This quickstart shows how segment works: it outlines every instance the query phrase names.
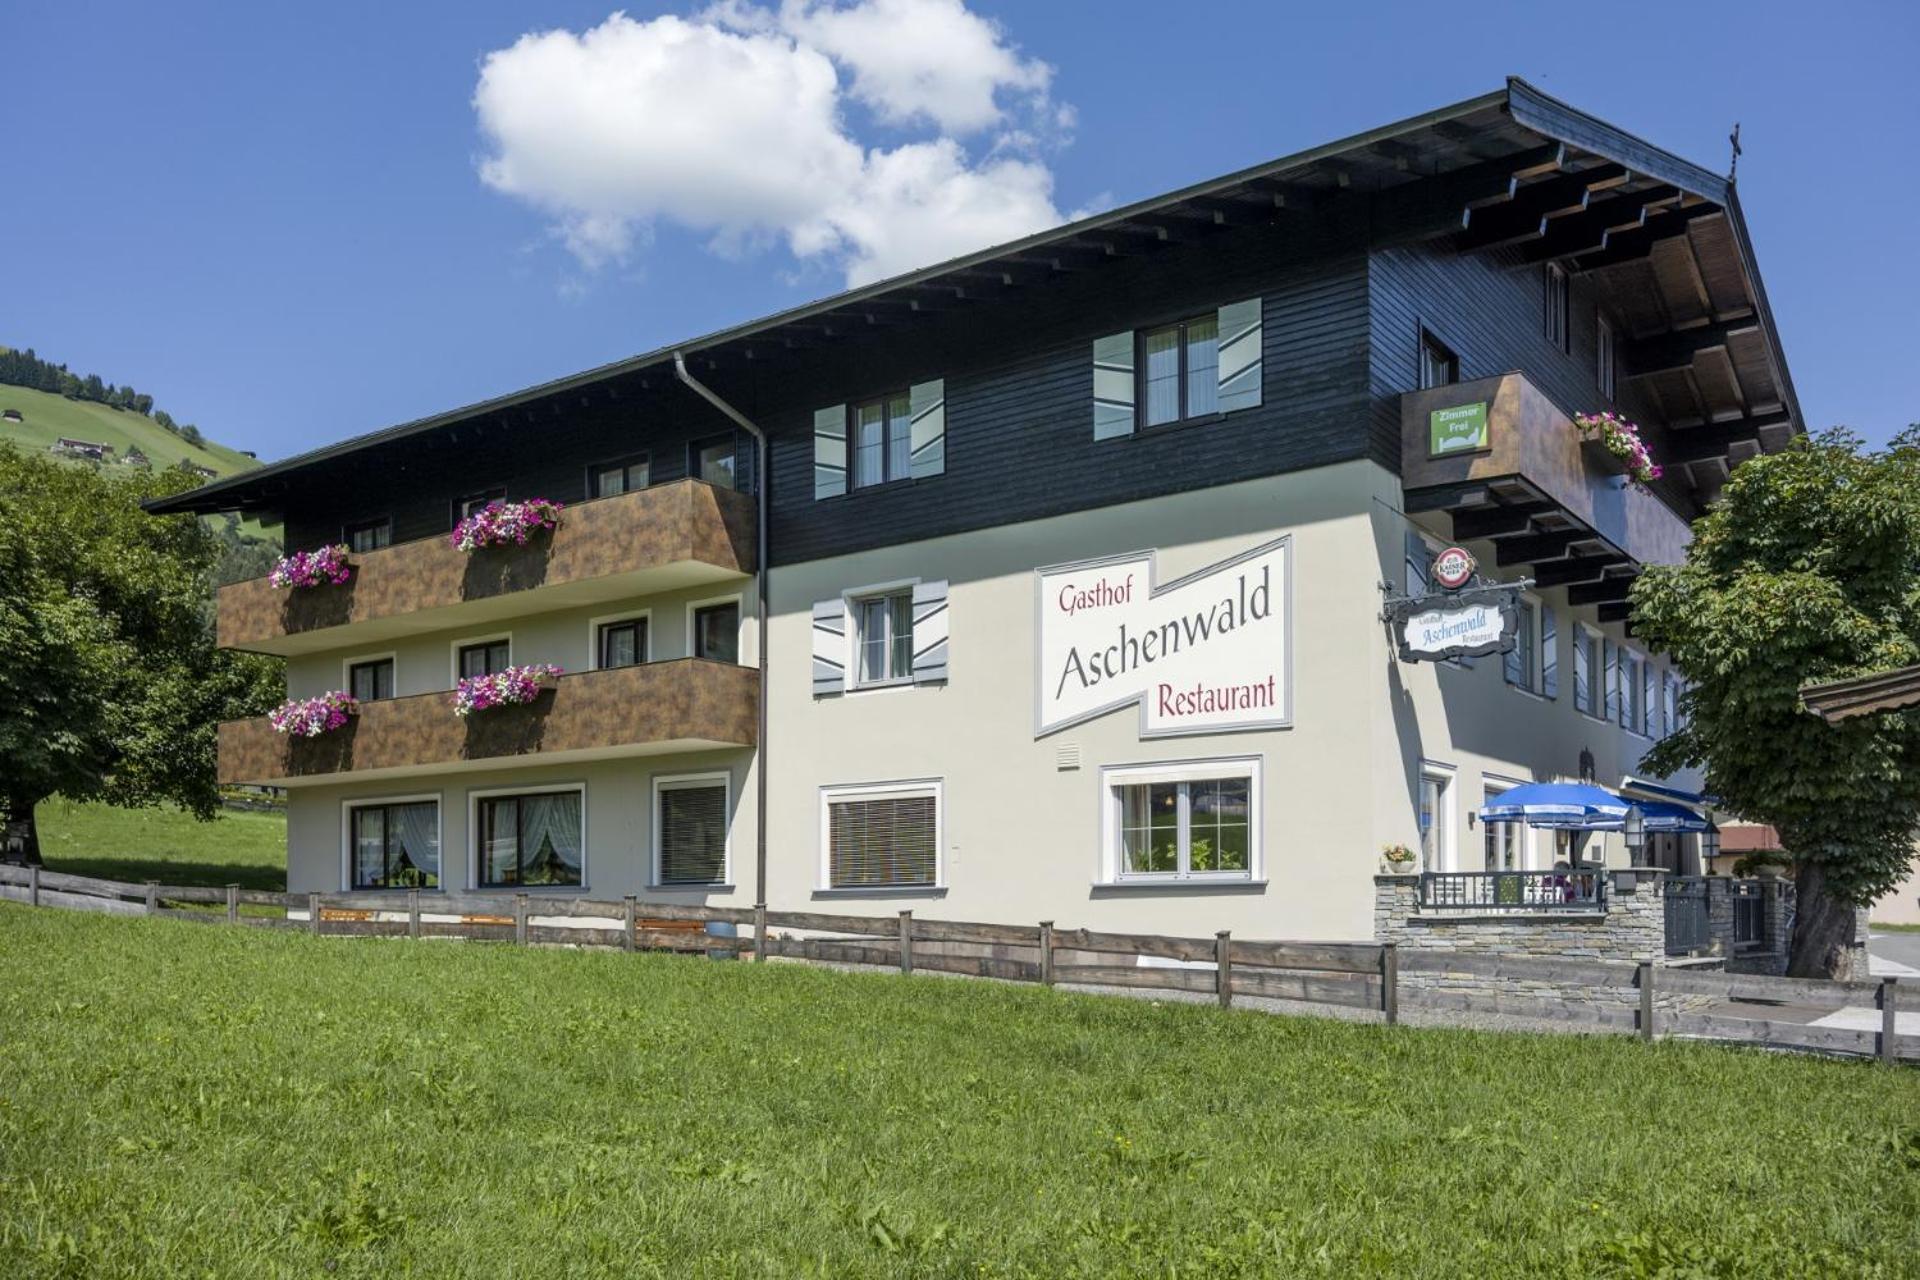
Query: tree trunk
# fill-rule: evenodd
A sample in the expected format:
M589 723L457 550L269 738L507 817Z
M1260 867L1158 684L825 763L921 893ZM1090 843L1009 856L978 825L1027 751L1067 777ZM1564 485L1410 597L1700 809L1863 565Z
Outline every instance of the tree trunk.
M0 828L0 862L41 866L42 860L38 838L34 802L7 802L4 807L5 819L4 828Z
M1825 874L1817 864L1805 863L1797 868L1795 913L1792 931L1788 976L1803 978L1832 978L1838 975L1854 938L1856 912L1854 907L1827 891Z

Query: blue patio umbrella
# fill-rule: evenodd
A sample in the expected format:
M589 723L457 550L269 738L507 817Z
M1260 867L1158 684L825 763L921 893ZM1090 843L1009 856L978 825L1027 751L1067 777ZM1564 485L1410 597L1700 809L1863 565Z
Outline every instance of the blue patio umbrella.
M1495 797L1479 810L1479 817L1486 822L1523 822L1535 827L1583 830L1617 829L1623 821L1629 804L1626 800L1593 784L1583 783L1533 783L1515 787Z

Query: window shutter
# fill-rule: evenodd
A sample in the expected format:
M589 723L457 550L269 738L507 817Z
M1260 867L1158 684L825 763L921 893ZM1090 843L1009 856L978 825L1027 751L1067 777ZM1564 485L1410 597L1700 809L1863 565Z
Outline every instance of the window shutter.
M1552 606L1543 603L1540 610L1541 644L1542 692L1548 699L1557 698L1558 686L1558 652L1556 611Z
M1256 298L1223 306L1218 309L1218 371L1219 387L1218 410L1223 413L1259 406L1262 402L1262 299Z
M944 379L911 385L909 391L910 441L910 475L916 479L944 473L945 440Z
M842 404L816 410L814 417L815 493L816 500L845 494L847 490L848 468L846 405Z
M1521 646L1527 638L1517 636L1515 646L1502 654L1503 677L1508 684L1524 688L1524 664L1525 655Z
M1406 573L1405 592L1410 598L1425 595L1428 589L1427 572L1431 554L1423 537L1412 529L1405 532L1405 567Z
M829 885L834 888L870 888L935 884L937 871L937 800L932 794L851 800L829 800Z
M1602 685L1604 693L1601 709L1601 718L1611 721L1618 720L1620 706L1619 653L1611 639L1602 639Z
M1650 736L1654 733L1656 718L1656 706L1659 698L1658 675L1652 660L1649 656L1642 659L1642 700L1640 708L1640 731Z
M1135 426L1135 334L1130 331L1098 339L1093 344L1094 398L1094 439L1099 440L1132 434Z
M947 679L949 624L948 609L948 582L942 581L916 583L912 593L913 629L913 646L912 675L914 683L944 683Z
M845 691L847 650L846 637L846 609L840 598L814 603L812 617L813 690L815 697L841 694Z

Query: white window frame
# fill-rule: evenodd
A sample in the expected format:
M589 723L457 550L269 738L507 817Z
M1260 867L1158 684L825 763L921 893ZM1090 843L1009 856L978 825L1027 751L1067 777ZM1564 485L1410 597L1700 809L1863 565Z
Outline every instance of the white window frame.
M351 695L351 672L354 667L385 660L393 663L393 692L390 700L400 698L399 666L396 651L385 651L352 655L342 659L341 664L342 679L339 688ZM457 669L457 650L455 661Z
M1646 736L1646 709L1644 705L1645 669L1651 658L1634 648L1623 643L1616 647L1620 668L1620 683L1619 726L1627 732L1636 736Z
M1458 769L1453 765L1438 761L1424 759L1420 761L1418 776L1421 784L1433 779L1441 783L1441 802L1436 818L1440 831L1435 844L1439 867L1424 864L1424 851L1418 838L1419 797L1415 796L1415 814L1416 852L1421 859L1420 871L1449 872L1459 870L1456 813L1459 801L1455 791L1458 780Z
M1483 830L1480 845L1484 862L1486 831L1497 825L1513 829L1519 864L1515 869L1523 871L1539 869L1535 866L1536 846L1533 828L1523 821L1503 823L1491 823L1481 819L1477 825ZM1504 775L1487 774L1482 772L1482 798L1483 806L1502 794L1527 783Z
M685 639L685 655L689 658L695 657L695 619L698 612L703 608L731 603L736 606L738 613L738 624L736 636L737 665L753 665L757 654L750 654L745 643L747 618L743 593L735 592L730 594L687 601L684 607Z
M515 660L513 632L506 632L465 636L452 640L449 645L449 689L457 689L460 678L460 652L463 648L483 644L489 644L503 640L508 644L508 665L512 666Z
M601 670L600 657L599 631L603 625L631 621L646 621L645 641L638 665L645 665L653 661L654 631L651 608L647 608L598 616L589 619L587 624L588 648L587 670Z
M511 785L472 790L467 793L467 888L469 892L509 894L522 893L553 896L585 894L590 889L591 861L586 782ZM537 886L513 885L483 886L479 880L479 836L478 811L481 800L495 797L561 793L569 791L579 792L581 821L581 861L580 884L573 886Z
M873 681L861 680L859 673L860 662L859 605L876 597L906 594L911 614L913 590L923 579L916 577L865 585L842 591L844 632L846 644L843 669L846 673L846 686L849 692L895 689L913 684L912 663L910 658L907 672L903 677Z
M407 890L354 889L352 859L353 851L352 810L360 808L412 803L432 802L435 806L436 820L436 834L440 855L440 886L436 889L422 889L421 893L445 893L448 883L445 832L445 807L442 792L397 795L363 796L344 799L340 802L341 839L338 883L342 892L391 893L404 894Z
M729 891L734 888L732 851L734 800L733 774L728 769L692 773L658 774L651 778L649 791L650 801L649 824L651 829L648 891L687 891L702 892ZM723 841L721 877L716 881L663 882L661 869L663 823L661 819L660 798L663 791L711 787L717 783L725 788L723 806L726 820Z
M1103 886L1151 887L1160 886L1264 884L1266 876L1262 830L1264 821L1263 756L1256 755L1102 766L1099 781L1100 827L1100 860L1097 883ZM1249 830L1248 869L1244 872L1126 872L1122 845L1122 803L1116 792L1122 786L1169 782L1201 782L1246 777L1249 791Z
M935 777L864 784L824 784L819 789L815 894L842 896L929 896L946 893L946 874L944 778ZM830 808L832 803L917 795L930 794L935 801L935 863L933 884L878 886L833 886L831 876L831 839Z
M1575 624L1575 637L1579 655L1575 660L1574 685L1576 709L1583 715L1596 720L1606 721L1608 676L1604 633L1584 622ZM1585 707L1578 704L1578 666L1583 660L1587 668L1588 697Z

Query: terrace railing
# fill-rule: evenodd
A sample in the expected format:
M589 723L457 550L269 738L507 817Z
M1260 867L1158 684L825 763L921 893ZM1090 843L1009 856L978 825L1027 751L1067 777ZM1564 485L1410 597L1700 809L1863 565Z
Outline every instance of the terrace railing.
M1707 881L1701 877L1670 877L1665 884L1665 950L1668 955L1686 955L1709 946L1711 942L1710 912Z
M1731 887L1733 914L1733 941L1736 946L1767 944L1764 884L1758 880L1733 880Z
M1420 877L1419 906L1422 911L1455 911L1482 914L1525 913L1570 911L1588 912L1605 909L1608 876L1596 868L1544 871L1427 872Z

